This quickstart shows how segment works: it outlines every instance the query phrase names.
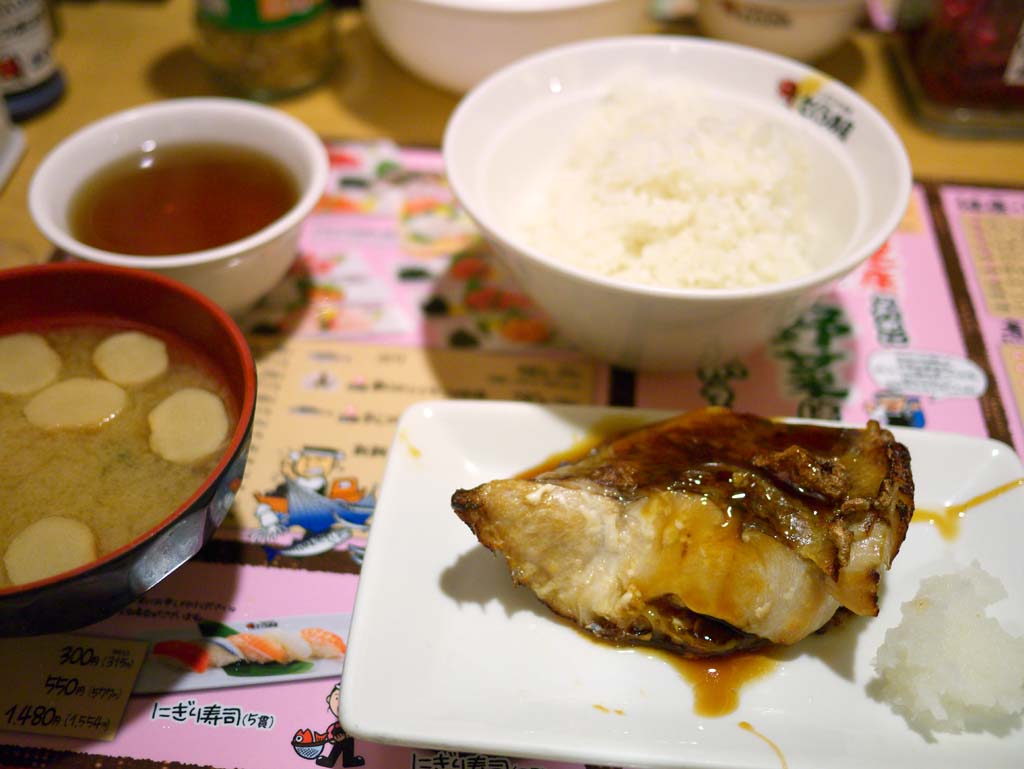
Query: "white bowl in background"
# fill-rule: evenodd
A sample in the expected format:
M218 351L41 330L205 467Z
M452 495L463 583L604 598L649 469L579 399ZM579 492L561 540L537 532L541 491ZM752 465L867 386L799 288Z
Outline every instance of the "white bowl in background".
M457 93L466 91L492 72L528 54L571 41L641 32L649 26L645 0L365 0L363 5L370 27L387 52L404 67L428 82Z
M905 212L911 190L911 173L904 147L886 120L854 91L799 62L749 48L716 41L676 36L633 36L571 44L526 58L487 78L461 101L446 127L443 143L444 164L455 195L527 293L547 312L557 327L585 351L630 369L689 369L709 359L743 354L763 344L805 309L821 291L849 272L885 243ZM809 155L809 212L819 236L809 249L816 269L797 279L754 288L690 289L645 286L612 279L571 265L527 245L517 219L547 172L565 152L578 120L607 92L607 86L627 69L653 78L678 77L713 90L715 96L738 103L791 130Z
M701 28L707 35L729 41L748 45L806 61L812 61L832 51L844 41L865 12L865 0L698 0L697 20Z
M151 271L176 279L202 292L230 312L237 313L252 305L281 279L295 259L301 224L320 198L326 183L329 162L322 142L307 126L278 110L238 99L218 98L188 98L157 102L122 111L88 125L59 143L42 161L29 186L29 209L36 224L50 242L73 257L92 262ZM94 174L120 158L139 152L145 143L176 144L199 142L229 143L259 151L279 160L294 176L299 194L297 202L283 216L251 235L223 246L185 254L162 256L125 255L98 249L78 241L69 229L69 209L78 190Z

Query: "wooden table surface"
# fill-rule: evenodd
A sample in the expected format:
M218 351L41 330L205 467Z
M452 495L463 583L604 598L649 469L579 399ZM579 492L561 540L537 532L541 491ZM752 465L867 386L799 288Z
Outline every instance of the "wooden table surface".
M46 153L63 138L88 123L127 107L161 99L219 93L194 53L193 0L78 0L57 5L58 38L54 49L67 80L67 93L57 105L21 125L27 142L26 152L0 195L0 239L7 243L7 253L0 252L0 265L15 252L38 261L48 257L52 249L33 224L27 210L27 192L33 172ZM274 103L325 137L365 139L383 137L405 144L437 145L458 97L418 80L392 61L378 45L359 10L348 10L337 15L341 61L333 78L313 91ZM858 91L890 120L906 145L916 178L1024 185L1024 140L974 140L944 137L920 128L909 115L886 54L884 36L870 31L858 31L838 50L816 65ZM683 26L662 32L693 33L692 27Z

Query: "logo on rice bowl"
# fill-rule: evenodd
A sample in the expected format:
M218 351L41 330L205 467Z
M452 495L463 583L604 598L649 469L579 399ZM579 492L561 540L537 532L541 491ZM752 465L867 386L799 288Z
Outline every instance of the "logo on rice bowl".
M841 140L845 141L854 130L855 124L851 108L829 95L820 92L825 83L824 79L812 76L796 81L787 79L779 82L778 93L792 109L802 116L822 126L834 134Z

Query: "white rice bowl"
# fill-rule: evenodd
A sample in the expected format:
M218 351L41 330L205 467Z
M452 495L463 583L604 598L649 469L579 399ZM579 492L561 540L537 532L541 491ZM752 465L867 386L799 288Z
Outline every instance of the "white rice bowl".
M446 173L455 196L520 287L545 311L561 336L587 353L628 369L684 370L718 363L765 345L820 294L882 246L906 212L911 190L910 166L899 138L877 110L848 87L805 65L757 50L685 36L647 35L604 39L553 48L510 64L475 87L460 103L446 126L443 147ZM576 138L602 102L640 105L636 134L597 127L598 143ZM677 105L663 112L644 106L646 93L666 88ZM537 245L537 237L552 238L552 246ZM629 82L647 86L631 95ZM585 218L571 214L579 209L591 211ZM749 250L739 243L749 235Z

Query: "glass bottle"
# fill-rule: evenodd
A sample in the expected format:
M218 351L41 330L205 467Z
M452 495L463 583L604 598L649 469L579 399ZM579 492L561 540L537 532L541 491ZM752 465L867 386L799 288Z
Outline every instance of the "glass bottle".
M16 121L23 120L47 108L60 98L64 90L63 77L52 55L53 34L48 6L44 0L0 0L0 94L5 100L11 118Z
M331 8L325 0L198 0L196 19L198 41L197 52L210 68L215 78L230 92L250 98L265 101L300 92L319 83L329 75L335 60L335 37Z
M996 109L1004 108L1021 109L1024 105L1024 0L942 0L936 3L930 22L917 39L913 54L914 65L924 90L934 102L950 106Z

